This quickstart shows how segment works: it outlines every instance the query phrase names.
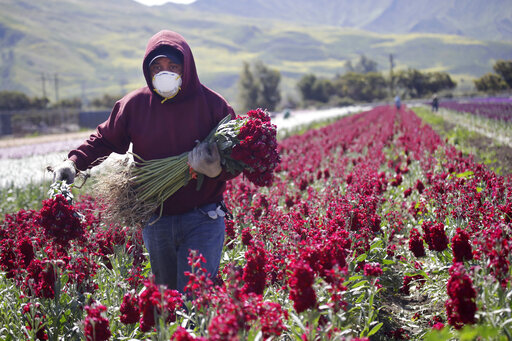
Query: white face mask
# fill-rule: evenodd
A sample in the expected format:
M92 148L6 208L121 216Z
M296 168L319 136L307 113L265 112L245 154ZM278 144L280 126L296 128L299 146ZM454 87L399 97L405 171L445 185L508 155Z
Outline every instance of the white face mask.
M152 82L156 92L163 97L164 97L164 101L162 103L166 100L174 97L178 92L181 88L182 80L179 74L167 71L163 71L156 74L153 78Z

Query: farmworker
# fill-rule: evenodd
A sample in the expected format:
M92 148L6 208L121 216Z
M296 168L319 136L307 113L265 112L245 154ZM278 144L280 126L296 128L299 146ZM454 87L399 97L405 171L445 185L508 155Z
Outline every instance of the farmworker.
M437 112L438 110L439 104L439 100L437 96L437 94L434 94L432 98L432 110L433 112Z
M401 105L401 101L399 95L396 95L395 100L395 105L398 111L400 109Z
M222 200L227 180L236 176L222 169L217 146L200 143L221 120L228 115L235 118L233 109L222 96L201 84L197 74L194 59L189 45L180 34L167 30L162 30L149 39L142 65L143 72L147 85L126 95L115 104L108 119L97 127L96 131L80 146L68 153L68 159L54 170L54 181L65 181L72 184L77 171L83 171L96 165L112 152L123 154L127 152L131 142L134 154L146 160L170 157L189 151L189 165L195 172L205 174L204 181L199 191L195 189L198 181L192 180L163 203L163 216L153 224L144 226L142 233L144 243L149 253L151 268L157 284L166 284L168 288L183 291L188 279L183 272L191 270L188 264L189 250L197 250L206 260L204 267L213 279L217 274L224 241L225 226L224 222L225 208Z

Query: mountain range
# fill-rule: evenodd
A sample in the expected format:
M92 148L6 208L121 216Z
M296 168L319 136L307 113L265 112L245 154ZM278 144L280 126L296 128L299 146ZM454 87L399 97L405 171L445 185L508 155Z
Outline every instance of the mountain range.
M356 0L317 0L313 1L301 0L282 0L278 1L264 0L199 0L188 6L204 12L227 14L241 17L265 19L274 19L308 25L328 25L332 26L356 28L377 33L426 33L453 34L483 40L512 40L512 3L502 0Z
M380 70L385 73L389 72L389 56L393 55L396 69L415 68L428 71L447 71L456 79L461 89L472 88L472 79L491 71L493 62L498 59L512 59L512 3L504 0L413 0L318 0L314 1L296 0L199 0L189 5L168 4L149 7L131 0L0 0L0 90L18 90L33 96L45 95L52 100L80 96L84 101L105 94L123 94L144 84L141 63L147 40L160 29L172 29L182 34L192 47L201 81L222 94L232 102L236 102L237 82L244 61L251 62L259 60L281 72L283 95L296 96L295 84L304 74L313 73L327 78L343 72L346 61L355 61L363 54L377 62Z

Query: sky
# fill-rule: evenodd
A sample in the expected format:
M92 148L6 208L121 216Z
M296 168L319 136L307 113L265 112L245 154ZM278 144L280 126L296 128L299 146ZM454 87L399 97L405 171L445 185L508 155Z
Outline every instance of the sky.
M195 1L196 0L134 0L142 4L149 6L157 5L161 5L169 2L185 4L189 4Z

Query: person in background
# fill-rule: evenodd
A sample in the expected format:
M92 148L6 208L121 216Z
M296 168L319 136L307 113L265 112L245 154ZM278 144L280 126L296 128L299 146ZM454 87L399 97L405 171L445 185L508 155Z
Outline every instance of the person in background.
M434 94L432 98L432 112L438 112L439 104L439 100L437 96L437 94Z
M399 95L396 95L394 101L395 99L395 105L397 110L399 110L401 106L401 101Z
M191 270L188 264L189 250L197 250L206 260L204 267L214 279L219 267L225 234L223 194L226 187L226 181L237 176L226 171L221 167L219 153L215 144L211 145L196 142L204 139L226 115L236 118L233 109L223 97L202 84L198 77L192 52L187 42L180 34L164 29L149 39L142 64L146 85L126 95L115 104L108 119L97 127L96 131L78 148L69 152L67 160L54 170L54 181L65 181L73 183L77 170L83 171L96 165L112 152L123 154L127 152L131 143L135 154L146 160L170 157L189 151L189 164L194 171L206 175L200 190L196 190L197 181L193 179L163 203L163 216L155 223L144 227L142 233L144 243L149 253L151 268L157 283L182 292L189 279L183 272Z

